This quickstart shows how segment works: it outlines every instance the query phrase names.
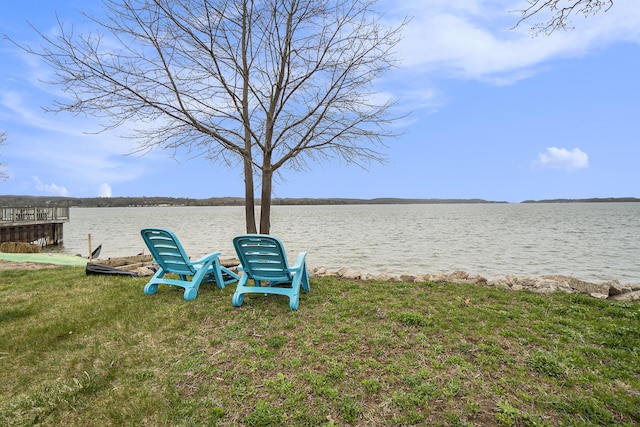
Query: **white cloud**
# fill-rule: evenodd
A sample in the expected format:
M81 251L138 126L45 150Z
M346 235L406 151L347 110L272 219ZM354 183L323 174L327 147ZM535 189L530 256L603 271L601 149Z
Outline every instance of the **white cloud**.
M584 20L579 15L573 18L575 29L568 31L558 31L549 36L532 37L528 29L531 23L523 23L520 27L511 29L520 16L512 11L519 7L511 1L503 2L477 0L462 2L414 2L407 4L405 12L414 18L405 30L400 47L400 54L406 66L433 67L447 66L468 78L484 78L493 73L515 72L524 68L537 67L543 62L555 58L580 55L592 48L618 41L634 41L640 44L640 10L637 6L637 0L620 0L607 12L601 12Z
M109 198L112 197L112 190L111 186L107 183L102 183L98 188L98 197L105 197Z
M38 176L33 176L32 178L36 185L36 188L40 191L42 191L48 194L59 196L67 196L68 192L65 187L59 186L54 183L48 184L43 183Z
M546 152L542 153L539 153L537 161L535 163L538 167L572 171L589 167L589 162L588 155L578 148L568 150L564 148L548 147Z
M427 1L408 0L399 5L390 6L390 22L406 15L412 19L403 32L403 38L398 47L397 55L401 62L400 70L413 78L406 78L412 88L432 86L435 78L448 78L476 80L500 85L509 84L528 78L545 69L552 60L582 56L594 50L616 42L630 42L640 44L640 10L636 0L617 0L615 5L607 12L602 11L585 19L580 15L573 17L574 30L567 31L556 31L549 36L543 35L533 37L529 29L534 22L526 22L513 29L520 16L516 11L526 6L524 2L476 0L447 1L439 0ZM416 74L421 77L418 83L415 78ZM533 17L540 20L544 17Z
M69 183L65 188L55 184L46 184L34 178L39 190L50 194L92 197L99 191L102 197L112 197L111 186L105 187L103 183L118 183L132 181L144 174L146 161L134 156L125 156L136 148L130 139L119 137L115 131L95 132L99 127L97 120L90 117L53 116L43 112L36 104L39 100L32 95L26 95L22 92L9 90L0 93L0 130L6 129L10 136L10 142L3 153L12 169L25 171L25 174L12 173L18 180L20 175L29 178L46 168L53 181ZM130 125L119 130L124 134L131 134ZM39 96L42 92L35 91Z

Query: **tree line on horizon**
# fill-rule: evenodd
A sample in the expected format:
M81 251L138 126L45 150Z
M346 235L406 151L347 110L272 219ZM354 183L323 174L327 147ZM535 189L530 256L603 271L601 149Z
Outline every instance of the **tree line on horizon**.
M146 207L169 206L244 206L246 201L241 197L216 197L199 199L191 198L157 196L147 197L97 197L81 198L58 196L0 195L0 206L5 207ZM401 204L485 204L508 203L503 201L493 201L475 198L471 199L402 198L377 198L369 199L347 198L274 198L272 201L273 205L291 206L296 205L348 205ZM520 203L568 203L577 202L588 203L611 202L640 202L640 198L628 197L615 198L560 199L532 200L526 200Z
M157 196L125 197L99 197L79 198L59 196L54 197L44 196L12 195L1 195L0 200L0 205L4 207L24 207L37 206L60 207L144 207L167 206L245 206L245 200L241 197L217 197L198 199L192 198ZM271 202L275 205L337 205L360 204L422 204L431 203L435 204L458 203L506 203L504 202L497 202L480 199L459 199L379 198L369 199L347 198L274 198ZM260 198L256 202L260 204Z

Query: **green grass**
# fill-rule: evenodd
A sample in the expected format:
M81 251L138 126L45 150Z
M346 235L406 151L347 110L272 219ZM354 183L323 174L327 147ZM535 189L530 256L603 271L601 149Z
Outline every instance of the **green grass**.
M605 302L581 295L513 292L471 285L344 281L332 278L312 279L310 292L302 295L298 312L290 311L286 297L249 295L239 310L230 304L235 285L222 290L204 284L195 301L185 302L180 289L161 286L156 296L143 295L145 278L86 276L82 267L65 267L31 271L4 271L0 277L0 425L273 426L394 426L398 425L473 426L640 425L640 304Z

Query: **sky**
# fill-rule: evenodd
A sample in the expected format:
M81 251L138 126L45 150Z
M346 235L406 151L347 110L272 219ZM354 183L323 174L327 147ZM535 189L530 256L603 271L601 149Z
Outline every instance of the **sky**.
M398 101L398 108L409 115L395 126L401 136L388 141L382 152L388 161L363 168L338 161L313 163L307 171L287 171L274 184L274 198L376 198L380 197L470 199L514 202L561 198L640 197L640 5L637 0L616 0L612 8L589 17L573 16L571 30L535 35L529 27L544 17L514 27L525 0L441 0L383 0L377 5L387 23L396 24L405 16L410 18L395 53L399 66L388 73L379 88ZM0 182L0 194L83 197L119 197L160 196L198 198L244 196L242 170L212 163L203 158L175 157L164 150L132 155L136 147L125 135L130 122L117 131L98 133L100 122L95 118L46 112L56 98L66 96L57 88L43 82L53 72L36 57L26 54L7 39L36 46L41 42L30 24L44 33L52 32L58 20L85 30L89 24L78 12L100 13L99 3L80 0L28 0L2 3L0 9L0 128L9 138L0 148L0 161L10 178Z

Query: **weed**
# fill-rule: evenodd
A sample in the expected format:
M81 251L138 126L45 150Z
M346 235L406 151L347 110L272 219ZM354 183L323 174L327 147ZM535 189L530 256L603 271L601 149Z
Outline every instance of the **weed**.
M356 400L349 396L346 396L341 399L340 406L341 414L344 421L349 424L355 424L357 421L362 411L362 407Z
M382 386L382 385L378 378L366 378L362 380L362 384L364 388L367 392L371 394L375 394L379 392L381 390Z
M272 348L277 349L282 347L286 344L288 340L286 336L278 335L274 335L276 336L271 336L266 339L267 345Z
M259 400L256 405L253 411L244 419L244 423L248 426L253 427L279 427L283 425L285 420L285 415L281 409L273 406L262 400Z
M566 369L564 365L557 355L544 351L538 350L528 358L527 363L536 372L552 377L563 378L565 375Z
M275 395L281 398L285 398L291 394L294 388L293 384L289 381L286 378L283 373L278 373L275 379L266 379L264 383L265 387L275 393Z
M418 313L408 312L403 312L396 315L395 318L403 325L409 327L418 327L425 326L429 323L427 319L422 315Z

